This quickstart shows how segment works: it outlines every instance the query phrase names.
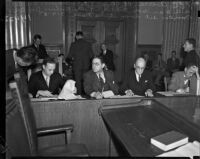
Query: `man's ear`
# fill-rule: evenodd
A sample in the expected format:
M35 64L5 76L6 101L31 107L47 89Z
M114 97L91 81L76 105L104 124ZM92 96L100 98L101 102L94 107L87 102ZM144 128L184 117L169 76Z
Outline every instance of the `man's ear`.
M134 63L134 68L136 68L136 65Z
M45 69L45 65L42 65L42 68Z
M103 69L105 67L105 63L103 63L102 66Z

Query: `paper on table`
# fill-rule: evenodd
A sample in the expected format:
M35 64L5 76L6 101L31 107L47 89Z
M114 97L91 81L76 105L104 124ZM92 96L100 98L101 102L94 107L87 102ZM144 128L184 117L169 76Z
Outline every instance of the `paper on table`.
M189 95L189 93L181 93L169 91L162 92L160 91L158 92L156 93L158 93L165 96L175 96L178 95L176 96L181 95Z
M145 97L143 96L136 95L130 96L124 95L120 96L122 95L116 95L109 97L112 98L132 98L141 97Z
M157 156L158 157L190 157L192 159L194 155L195 156L200 156L200 143L198 141L194 141L192 144L191 142L180 147L176 149L162 154Z
M114 96L114 95L113 91L109 90L110 91L106 91L102 92L103 97L105 98L109 98L113 96Z

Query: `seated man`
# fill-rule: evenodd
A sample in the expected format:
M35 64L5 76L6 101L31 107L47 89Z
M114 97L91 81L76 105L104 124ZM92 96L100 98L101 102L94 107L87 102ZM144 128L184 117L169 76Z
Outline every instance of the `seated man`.
M118 87L114 80L114 75L112 71L107 70L103 70L105 64L103 61L102 57L94 57L92 61L92 70L91 70L84 74L84 90L86 94L97 99L99 99L103 98L103 94L101 94L105 91L111 90L114 94L118 94Z
M178 58L176 56L176 51L173 50L171 53L171 58L168 58L167 61L167 70L170 76L171 77L173 73L178 71L179 69L179 63L180 63Z
M189 92L192 94L196 95L200 95L200 77L198 67L196 67L194 71L195 71L195 74L191 77L190 81L190 85Z
M184 93L189 92L189 85L191 77L192 77L195 72L197 68L195 64L191 63L190 63L185 67L184 71L181 71L173 73L172 78L169 85L168 90L171 91L177 92L180 93Z
M140 58L137 59L134 65L135 70L131 70L128 76L127 80L125 80L120 89L120 93L123 94L125 94L129 96L133 96L134 94L144 96L153 96L153 92L155 91L155 87L153 83L151 74L146 69L145 71L146 61L144 60L145 59L140 57Z
M54 72L56 65L56 64L53 58L47 57L49 58L44 59L42 67L42 71L36 72L31 75L28 85L29 89L29 91L33 96L34 97L44 96L45 97L50 97L56 94L59 94L60 89L62 89L64 82L60 74L56 72Z

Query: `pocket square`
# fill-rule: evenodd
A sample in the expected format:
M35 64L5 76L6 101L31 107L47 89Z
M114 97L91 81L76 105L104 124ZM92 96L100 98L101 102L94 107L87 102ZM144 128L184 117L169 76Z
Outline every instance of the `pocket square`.
M149 82L147 81L149 80L145 80L145 83Z

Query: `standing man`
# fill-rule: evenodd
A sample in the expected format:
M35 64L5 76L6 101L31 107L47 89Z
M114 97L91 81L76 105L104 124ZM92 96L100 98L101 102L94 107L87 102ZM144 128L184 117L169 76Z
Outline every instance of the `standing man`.
M105 68L112 71L115 71L115 68L113 60L114 60L113 57L113 52L112 51L107 49L106 45L103 43L101 46L101 51L100 56L102 56L103 60L105 63Z
M115 94L118 94L118 87L116 83L115 84L114 76L113 72L109 70L104 70L105 64L103 61L102 57L94 57L92 61L92 70L88 71L84 76L84 89L86 94L97 99L99 99L103 98L103 95L104 91L112 91L114 95Z
M170 57L167 61L167 70L169 73L170 77L171 77L173 73L179 70L179 64L180 64L179 60L176 56L176 51L173 50L171 53L171 59Z
M149 71L147 70L145 70L146 64L146 62L143 57L142 59L141 57L137 59L134 65L135 70L131 70L127 79L122 85L120 91L121 94L125 94L129 96L133 96L134 94L144 96L153 96L153 92L155 92L155 87L152 80L152 77Z
M34 66L37 59L36 54L37 54L35 50L31 47L23 47L18 50L16 49L12 49L14 50L6 54L6 79L8 83L12 80L14 80L14 73L17 72L21 72L26 81L28 82L28 75L33 66Z
M34 34L33 40L33 44L31 46L36 50L38 58L38 62L41 63L42 63L44 59L48 57L48 55L46 51L45 46L41 44L42 40L42 36L38 34L36 34L35 36Z
M73 60L73 70L74 76L76 83L77 90L77 94L81 95L82 93L83 95L83 74L88 71L89 71L90 67L91 59L93 56L93 54L91 44L83 39L83 32L79 31L77 32L76 33L76 38L75 36L76 41L71 44L68 57L66 58L72 58Z
M29 91L33 96L34 97L42 96L45 97L51 97L51 96L59 94L60 89L62 89L64 82L60 74L56 72L54 72L56 65L56 64L53 58L47 57L47 58L43 60L42 71L39 71L32 74L29 81L28 85Z
M200 58L197 54L195 50L196 44L196 40L192 38L187 38L189 39L186 39L184 44L183 47L185 52L187 52L187 53L184 59L183 60L183 67L185 68L188 64L192 63L196 65L198 68L199 71L200 69Z

